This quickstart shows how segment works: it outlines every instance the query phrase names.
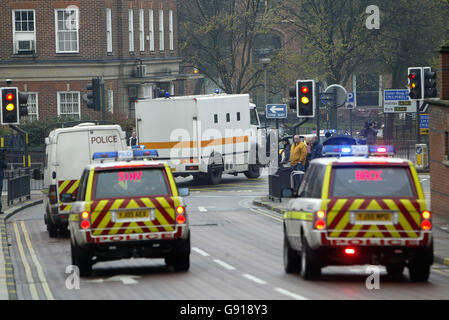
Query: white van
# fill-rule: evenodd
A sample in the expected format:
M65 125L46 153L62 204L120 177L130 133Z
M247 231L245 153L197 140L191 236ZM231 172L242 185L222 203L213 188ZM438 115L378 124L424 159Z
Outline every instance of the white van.
M49 136L45 139L46 147L44 165L44 203L46 211L44 217L50 237L56 237L58 229L63 230L67 229L69 213L71 208L71 204L64 204L61 200L61 194L71 194L75 196L77 192L82 171L86 166L92 162L92 155L96 152L123 150L127 150L126 135L119 125L96 125L93 123L83 123L73 127L56 129L50 132Z
M212 95L184 96L165 98L138 100L135 107L136 113L136 125L139 144L144 145L148 149L157 149L160 160L167 160L175 176L191 176L200 181L205 179L212 184L219 184L223 173L232 174L244 173L248 178L257 178L260 174L260 162L257 158L257 138L261 135L260 124L255 105L250 103L249 94L216 94Z

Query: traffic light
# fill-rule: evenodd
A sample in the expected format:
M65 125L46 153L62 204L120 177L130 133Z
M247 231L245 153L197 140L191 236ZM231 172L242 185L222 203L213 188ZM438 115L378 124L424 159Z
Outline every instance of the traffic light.
M423 99L424 93L423 83L422 70L424 70L420 67L415 67L411 68L408 68L408 81L409 95L411 100L419 100Z
M1 125L10 124L19 124L19 97L18 92L19 94L18 88L14 87L9 87L5 88L1 88Z
M92 92L88 92L87 94L83 95L83 99L86 103L88 108L90 109L94 109L95 111L99 111L101 110L100 91L100 81L98 78L94 78L91 83L89 83L86 87L87 90Z
M26 93L20 92L19 95L19 116L20 118L28 115L28 94Z
M296 110L297 108L296 91L296 87L290 87L289 90L289 106L291 110Z
M424 98L433 98L437 97L437 90L436 85L437 87L436 80L436 72L432 72L431 68L429 67L425 67L423 68L424 76Z
M297 117L309 117L311 118L315 117L315 109L316 105L315 92L315 80L298 80L296 86L297 113Z

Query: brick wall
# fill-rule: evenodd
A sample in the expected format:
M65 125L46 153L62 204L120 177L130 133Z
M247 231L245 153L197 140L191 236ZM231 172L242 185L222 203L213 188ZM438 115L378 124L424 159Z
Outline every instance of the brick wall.
M440 91L441 100L429 100L430 105L429 110L430 146L430 156L431 194L431 204L432 212L439 214L449 215L449 162L447 158L447 147L446 134L449 130L449 46L440 50L440 66L439 75Z

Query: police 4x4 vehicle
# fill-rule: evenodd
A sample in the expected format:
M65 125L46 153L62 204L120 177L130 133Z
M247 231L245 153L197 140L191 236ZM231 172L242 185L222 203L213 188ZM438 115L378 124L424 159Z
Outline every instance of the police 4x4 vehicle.
M138 157L152 157L158 154L153 150L126 151L95 153L93 159L104 159L99 163L90 164L84 169L80 181L80 185L75 200L71 194L63 194L65 202L73 201L69 222L71 245L72 264L78 266L81 276L91 275L93 264L100 261L115 260L135 257L156 258L165 258L166 263L178 271L188 271L190 262L190 234L186 206L181 196L188 196L188 189L177 188L169 166L165 163L148 159L128 160Z
M351 146L324 146L323 154L331 157L317 159L312 161L298 192L299 198L290 200L288 210L284 215L284 266L287 273L300 272L303 278L311 279L320 275L322 268L328 265L338 265L373 264L384 265L391 276L401 275L406 266L412 281L427 281L433 261L433 243L431 213L427 208L422 188L414 165L411 161L385 156L393 154L394 150L391 146L369 146L353 145ZM355 156L362 154L366 156Z

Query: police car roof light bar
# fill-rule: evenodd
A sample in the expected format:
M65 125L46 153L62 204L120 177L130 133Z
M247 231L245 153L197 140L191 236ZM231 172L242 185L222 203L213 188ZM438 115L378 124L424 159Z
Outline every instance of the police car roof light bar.
M117 161L118 160L136 160L146 158L151 158L158 157L158 153L157 150L143 149L139 149L135 148L137 149L127 151L103 152L98 152L94 153L92 159L95 160L102 160L108 159Z
M371 146L363 145L355 145L349 146L345 145L339 146L341 145L327 145L323 147L323 155L328 157L329 156L335 156L339 157L344 156L391 156L395 154L394 146L385 146L369 145Z

